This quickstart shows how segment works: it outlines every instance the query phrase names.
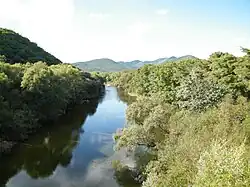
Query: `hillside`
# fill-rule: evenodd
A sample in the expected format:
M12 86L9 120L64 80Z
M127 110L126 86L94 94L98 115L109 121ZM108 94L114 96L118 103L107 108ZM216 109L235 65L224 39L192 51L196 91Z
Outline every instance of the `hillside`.
M128 62L134 67L141 67L146 64L161 64L167 62L174 62L180 60L189 59L193 59L197 58L191 55L184 55L186 56L177 57L173 56L164 58L160 58L152 61L136 61Z
M110 59L102 58L104 59L97 59L89 61L83 62L79 62L72 64L75 66L85 71L92 71L109 72L121 71L129 68L125 66L126 65L118 62L116 62Z
M180 60L193 58L197 58L196 57L189 55L185 55L187 56L175 57L174 56L167 58L160 58L156 60L150 61L144 61L136 60L127 62L123 61L116 62L110 59L102 58L104 59L97 59L89 61L73 63L73 65L85 71L89 71L112 72L121 71L129 69L137 69L141 67L146 64L160 64L166 62L174 62Z
M31 42L29 39L24 37L13 31L7 29L1 28L0 29L0 58L8 63L12 64L17 63L22 63L29 62L33 63L38 61L42 61L45 62L50 65L51 64L57 64L61 63L61 61L49 53L44 50L35 43Z

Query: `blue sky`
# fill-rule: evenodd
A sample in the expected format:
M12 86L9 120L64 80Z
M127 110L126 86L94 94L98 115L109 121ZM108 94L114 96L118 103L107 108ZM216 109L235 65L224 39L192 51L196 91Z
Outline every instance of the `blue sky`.
M39 45L65 62L71 62L88 60L98 58L111 58L115 60L153 60L161 57L176 56L180 56L189 54L202 58L208 57L212 52L219 51L226 51L238 55L242 55L240 51L240 46L242 46L250 48L250 0L41 0L0 0L1 7L0 16L0 27L6 27L14 30L36 42Z

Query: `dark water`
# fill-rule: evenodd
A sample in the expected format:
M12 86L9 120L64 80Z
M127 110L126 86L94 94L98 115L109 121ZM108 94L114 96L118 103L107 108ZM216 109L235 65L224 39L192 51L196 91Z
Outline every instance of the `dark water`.
M0 158L0 186L13 187L81 187L87 186L90 187L94 186L99 187L103 187L101 178L99 183L93 182L93 183L85 181L95 181L96 176L92 173L94 164L98 164L113 155L113 145L112 134L116 129L124 126L125 122L125 112L127 105L135 98L129 97L124 93L113 87L107 87L105 97L101 100L92 101L82 106L77 107L56 122L56 124L51 124L47 127L14 150L10 155ZM108 183L112 187L121 186L110 176Z

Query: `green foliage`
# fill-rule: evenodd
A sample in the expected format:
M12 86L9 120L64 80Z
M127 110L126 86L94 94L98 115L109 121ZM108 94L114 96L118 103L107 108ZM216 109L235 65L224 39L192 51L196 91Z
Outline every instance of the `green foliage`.
M184 99L184 88L188 86L188 80L193 81L191 73L192 72L198 71L200 77L196 80L197 86L191 89L195 92L198 87L197 83L201 86L208 83L206 87L199 91L200 96L212 87L213 93L218 96L213 96L212 91L210 91L210 95L207 104L213 105L214 103L219 101L222 96L227 92L231 92L236 97L242 95L246 97L250 97L250 74L249 76L250 68L250 58L247 54L242 57L236 57L228 53L217 52L210 55L209 60L192 59L188 59L157 65L146 65L139 69L138 70L101 74L101 76L105 77L105 80L131 93L135 93L136 95L157 97L157 99L160 99L165 102L178 104L181 98ZM211 99L215 99L215 101L210 102Z
M209 59L211 62L210 68L211 68L210 76L217 82L224 85L230 89L234 94L235 95L243 95L247 97L249 96L249 84L250 76L249 78L250 67L249 65L250 59L248 55L246 55L243 57L238 57L238 58L230 54L226 53L217 52L217 53L212 54Z
M102 94L103 84L102 80L97 77L95 78L81 71L70 65L66 64L48 66L46 63L40 62L32 64L15 64L11 65L6 63L0 63L0 131L1 141L12 141L17 142L21 141L28 136L29 133L33 132L45 122L51 120L55 120L73 106L82 103L86 100L97 98Z
M36 63L25 71L24 74L22 78L21 86L22 88L32 92L44 93L42 89L44 89L44 91L48 91L49 90L53 80L50 79L53 78L53 73L51 69L44 63L40 62L38 62Z
M116 141L120 138L120 135L117 134L113 134L113 136L112 136L115 142Z
M197 59L188 59L175 62L167 63L159 65L146 65L141 68L137 70L121 72L117 73L113 73L109 75L109 78L114 85L120 87L129 92L144 96L156 96L161 98L161 100L172 103L176 101L176 94L177 88L181 83L184 78L190 73L193 68L199 67L204 71L209 68L208 66L208 62L203 60Z
M127 120L130 122L135 122L137 124L143 124L144 119L146 118L156 105L157 107L157 102L153 101L155 100L150 100L147 98L139 98L138 102L132 103L128 109L127 108L126 114Z
M0 114L0 143L8 141L13 142L19 142L26 138L28 134L33 132L38 128L46 121L55 120L61 115L65 114L68 109L77 104L81 104L86 100L99 97L103 89L103 82L102 78L97 76L91 76L89 73L83 72L69 64L61 64L61 61L56 58L25 38L11 30L0 28Z
M236 81L236 77L234 73L235 67L236 67L237 59L236 57L228 53L216 52L218 53L212 53L214 54L210 55L209 60L210 61L212 62L210 66L211 70L211 76L220 83L229 85L235 82Z
M7 60L5 56L4 55L0 55L0 62L6 62Z
M247 159L244 155L246 151L245 145L243 144L239 146L233 147L228 146L226 142L213 142L210 148L202 153L199 160L197 164L198 170L195 182L194 181L194 186L205 186L203 187L210 186L208 187L215 186L249 186L250 184L250 166Z
M238 154L238 148L245 144L245 139L249 137L249 128L248 117L250 110L250 105L245 98L240 98L236 101L228 97L217 107L208 109L204 112L199 113L184 110L180 111L173 109L166 105L160 104L152 109L148 116L146 116L143 125L135 124L131 125L126 129L118 142L118 146L134 147L143 145L147 147L157 154L157 159L153 159L146 166L146 174L147 178L143 186L186 186L191 185L204 186L196 181L199 180L207 181L200 178L198 166L203 154L212 146L214 141L227 141L227 145L225 149L225 155L221 154L221 165L235 168L235 163L234 154ZM218 175L215 172L216 167L210 170L210 175ZM227 150L229 155L231 163L225 158ZM220 183L215 181L215 186L220 186ZM248 175L241 181L246 182ZM227 171L230 177L233 171ZM222 179L224 183L228 181L227 178ZM229 150L234 150L232 157ZM243 154L247 156L246 148ZM233 182L228 185L235 186ZM218 166L218 172L221 167ZM213 183L207 183L208 186ZM149 124L151 128L147 128Z
M180 108L184 108L192 110L196 110L200 111L208 108L215 105L217 103L223 98L226 93L226 89L222 86L215 83L211 80L207 80L202 77L202 75L194 71L192 71L188 77L184 80L183 81L179 87L177 87L176 100L177 98L177 104Z
M153 66L149 65L143 67L136 71L113 73L109 75L105 75L113 84L122 88L131 93L136 93L138 97L137 101L129 105L126 114L128 123L117 143L117 148L125 147L136 150L136 148L143 146L153 155L146 162L142 161L142 166L140 170L145 177L142 187L188 186L250 186L249 150L250 136L250 105L249 101L250 95L250 65L250 60L248 50L244 49L246 55L242 57L236 57L228 53L217 52L212 54L208 60L193 59Z
M29 62L33 63L39 61L43 61L48 63L49 64L56 64L61 63L61 61L39 47L28 39L18 34L13 31L1 28L0 29L0 61L10 63L12 64L17 63L24 63Z
M114 174L118 183L122 186L127 187L138 187L140 183L135 180L136 174L129 167L124 165L118 160L113 160L112 163L112 167L114 168L115 172Z
M242 52L243 52L249 56L250 56L250 49L245 48L241 47Z

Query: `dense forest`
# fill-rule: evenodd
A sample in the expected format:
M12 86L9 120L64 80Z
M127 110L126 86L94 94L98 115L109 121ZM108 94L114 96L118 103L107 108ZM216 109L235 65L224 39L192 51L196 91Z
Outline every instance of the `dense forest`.
M17 63L24 63L28 62L33 63L38 61L42 61L45 62L50 65L52 64L56 64L61 63L61 61L52 55L45 51L27 38L23 37L17 33L11 30L0 28L0 61L5 61L12 64Z
M26 39L11 31L2 28L0 31L0 115L0 153L11 147L15 144L27 138L29 134L34 132L46 122L55 120L60 116L64 114L71 108L78 104L81 104L87 100L100 97L103 91L103 81L97 77L92 77L89 73L83 72L69 64L60 64L57 59ZM43 60L43 62L38 60Z
M140 179L143 187L189 186L250 186L250 165L249 161L250 129L250 50L243 48L244 56L239 58L228 53L217 52L212 54L207 60L191 59L159 65L146 65L137 70L114 73L101 73L107 82L122 88L128 92L137 95L137 101L130 104L126 112L128 124L117 142L117 148L126 147L132 150L141 148L145 151L137 167L141 175ZM119 171L123 171L119 165Z

